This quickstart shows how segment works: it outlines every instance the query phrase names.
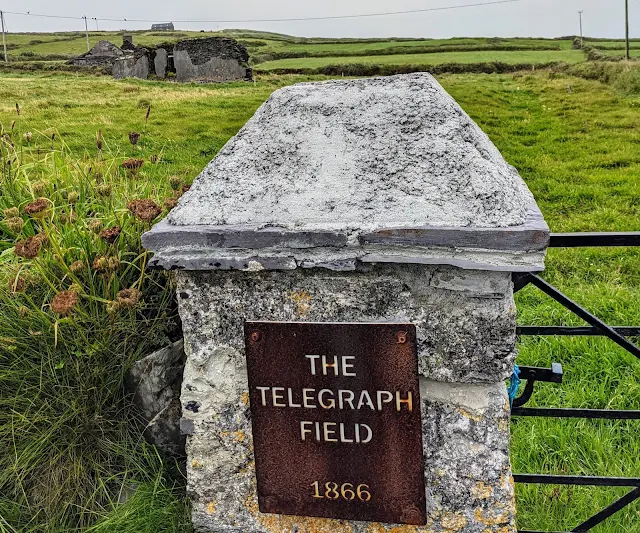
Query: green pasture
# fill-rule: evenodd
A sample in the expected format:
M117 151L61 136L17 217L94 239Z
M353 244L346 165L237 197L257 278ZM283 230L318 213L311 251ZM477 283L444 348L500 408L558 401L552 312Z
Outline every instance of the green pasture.
M126 203L146 197L160 204L178 194L252 115L274 89L311 77L259 75L256 83L181 84L64 74L4 74L0 74L0 119L4 132L2 151L15 157L12 173L0 174L0 397L0 533L70 532L165 533L190 531L181 466L143 443L134 413L121 389L124 368L169 337L176 326L170 274L145 274L146 257L138 238L147 226L131 217ZM545 71L502 75L441 75L440 81L483 129L528 183L553 231L640 231L640 97L622 95L600 82ZM638 423L520 418L511 428L514 472L605 475L640 477ZM566 372L563 385L541 385L531 404L564 407L640 409L640 363L608 340L586 338L527 338L520 341L519 363L544 367L559 361ZM640 325L640 250L618 249L551 250L543 276L587 308L613 325ZM518 485L519 528L566 532L619 496L622 490ZM517 295L520 324L570 325L581 322L531 287ZM583 53L566 50L554 52L484 52L481 61L506 61L505 54L514 62L583 61ZM3 211L25 205L41 195L51 199L50 223L23 217L25 227L16 233ZM640 509L637 502L592 531L596 533L640 532ZM107 310L118 289L134 284L143 290L143 307L115 314ZM49 232L51 244L33 261L15 257L15 243L39 231ZM80 291L80 303L72 316L60 318L49 307L55 292L72 287ZM96 254L120 254L120 267L110 275L93 273L89 265ZM123 233L116 245L107 245L89 229L96 219L105 227L119 224ZM146 161L137 174L126 173L119 164L131 156ZM87 260L87 270L69 274L70 260ZM15 279L28 274L28 288L16 292ZM131 130L144 133L135 147L128 141ZM99 131L103 142L100 152L95 141ZM304 67L321 58L304 58ZM439 54L424 54L424 62Z
M510 64L547 64L556 62L577 63L584 61L584 55L581 51L563 50L561 51L498 51L446 52L435 54L401 54L377 56L335 57L317 57L284 59L265 62L256 67L260 70L287 69L318 68L330 65L353 64L408 65L437 65L451 63L468 64L498 62Z

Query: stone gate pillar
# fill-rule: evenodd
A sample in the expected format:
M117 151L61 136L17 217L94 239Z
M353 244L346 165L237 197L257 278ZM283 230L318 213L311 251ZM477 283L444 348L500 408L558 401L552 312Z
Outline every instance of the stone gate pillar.
M299 84L276 91L208 166L169 216L143 237L156 266L177 270L178 294L187 358L181 397L188 458L188 491L193 503L193 522L198 532L405 533L414 532L515 533L515 504L509 457L509 408L504 381L512 373L515 356L516 327L511 272L541 270L550 233L525 183L484 134L429 74ZM389 383L400 375L419 384L418 430L411 429L410 405L394 402L409 398ZM321 354L294 348L308 341L307 347L340 351L343 377L333 378L334 367L320 367ZM395 486L419 490L413 505L395 505ZM309 478L290 494L278 489L295 479L305 479L305 469L327 475ZM424 474L411 487L405 485L417 466ZM262 373L270 362L281 364L276 372ZM350 386L348 379L361 379L372 385ZM393 522L371 521L374 516L393 516ZM323 343L304 331L325 335ZM355 463L365 465L352 480ZM384 338L386 326L400 328ZM352 392L360 402L347 405ZM393 339L410 344L400 350ZM410 444L421 438L417 454ZM375 374L385 364L392 372ZM267 342L262 350L251 344Z

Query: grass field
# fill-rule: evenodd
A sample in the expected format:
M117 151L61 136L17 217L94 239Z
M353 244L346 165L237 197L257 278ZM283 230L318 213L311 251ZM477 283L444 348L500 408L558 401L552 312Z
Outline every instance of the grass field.
M98 305L105 296L83 296L81 317L57 321L47 307L52 290L45 286L29 296L8 295L8 281L20 267L37 273L44 260L25 262L14 257L15 234L8 230L6 220L0 223L0 298L4 320L0 321L0 493L0 532L17 533L82 531L155 533L188 531L182 479L173 465L123 429L129 413L119 390L109 332L85 330L70 344L66 337L88 317L104 317ZM71 75L1 74L0 79L0 122L16 141L16 153L29 162L11 186L1 182L0 210L37 198L42 179L57 183L50 193L56 202L56 217L75 209L80 219L102 217L106 224L121 223L128 240L120 244L122 253L140 253L136 237L142 229L127 220L126 202L143 195L159 202L171 192L172 175L187 184L277 87L308 79L300 76L261 76L255 84L186 85ZM621 96L602 83L545 72L508 75L444 75L439 81L475 119L527 181L553 231L640 231L640 98ZM513 425L512 456L515 472L640 476L638 422L601 422L522 419ZM532 404L551 406L640 409L640 363L608 341L585 338L522 339L518 363L542 366L563 363L565 384L540 386ZM622 249L551 250L544 277L611 324L640 325L640 250ZM518 486L519 528L565 532L612 501L620 490L565 487ZM581 323L530 287L517 296L520 324L560 325ZM42 492L59 480L85 479L88 456L98 497L79 484L73 506L46 506L61 496ZM594 533L634 533L640 531L638 503L597 528ZM146 331L146 324L124 317L115 324L134 340ZM135 179L119 170L120 161L132 156L147 160ZM77 228L66 226L59 236L73 254L74 244L85 232L83 222ZM144 131L148 106L152 106L143 141L133 147L127 138L130 131ZM90 239L77 245L91 253L104 253L105 245ZM116 503L122 488L134 485L140 488L123 504ZM23 328L26 344L9 345L16 326ZM31 323L20 319L23 308L38 317L36 337ZM130 276L136 276L143 257L130 256ZM53 266L48 276L55 283L69 283ZM99 199L96 192L107 183L112 189L110 198ZM98 276L96 292L116 290ZM125 346L126 362L143 355ZM96 132L102 131L103 155L96 150ZM71 203L69 192L78 189L81 194L76 204ZM69 412L59 420L54 417L61 405ZM92 169L95 163L103 169L99 182ZM45 252L52 266L56 259L55 249Z
M257 66L258 70L316 68L339 64L368 64L395 65L416 64L435 65L449 63L471 64L476 63L499 62L510 64L546 64L556 62L576 63L584 61L584 54L580 51L567 50L563 51L483 51L430 53L426 54L400 54L376 56L330 57L316 58L318 57L283 59L265 62Z

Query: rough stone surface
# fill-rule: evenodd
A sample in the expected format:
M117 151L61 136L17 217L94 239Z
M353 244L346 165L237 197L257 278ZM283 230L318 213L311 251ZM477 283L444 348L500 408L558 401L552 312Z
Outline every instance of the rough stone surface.
M116 60L113 66L113 75L115 79L134 78L147 79L149 75L149 59L145 49L136 48L134 55L125 56Z
M176 73L178 81L211 81L216 82L234 80L252 79L251 71L248 67L249 56L245 47L233 39L220 37L212 37L203 39L193 39L181 41L175 45L173 54Z
M183 341L179 341L168 347L153 353L134 364L127 377L127 384L129 389L134 395L134 401L142 412L147 422L145 436L160 449L173 455L184 456L185 450L185 440L180 431L180 393L185 357Z
M159 48L155 50L154 65L155 75L160 78L164 78L167 74L168 56L167 51L163 48Z
M301 320L323 322L388 322L407 321L417 324L419 371L423 376L440 381L473 383L478 382L493 383L505 379L511 374L515 355L515 312L510 275L505 273L482 273L457 269L452 267L380 265L363 272L332 272L324 270L308 271L243 273L239 272L179 273L180 287L178 291L184 329L192 348L196 344L206 351L211 339L229 337L230 346L237 353L242 353L244 344L242 326L244 320Z
M411 226L488 227L510 227L524 224L528 213L536 202L515 169L506 162L485 134L428 73L419 73L390 77L297 84L276 91L202 173L168 218L173 225L204 225L269 224L288 228L365 229Z
M182 273L178 274L178 290L187 356L181 398L185 422L191 421L187 447L188 490L193 506L193 522L197 531L240 533L392 533L515 533L513 492L508 453L509 424L508 407L504 384L468 385L438 383L422 378L421 386L428 507L428 525L423 527L404 526L263 514L258 511L242 329L243 319L300 320L376 320L392 309L411 309L410 278L431 278L434 288L425 283L423 291L447 291L465 297L501 301L509 284L506 279L486 280L476 284L447 268L433 272L397 272L395 283L389 273L378 272L368 281L358 282L358 292L350 286L349 275L328 274L314 286L314 278L299 272L286 276L290 281L281 281L282 276L272 272L256 274ZM399 290L405 294L391 294Z

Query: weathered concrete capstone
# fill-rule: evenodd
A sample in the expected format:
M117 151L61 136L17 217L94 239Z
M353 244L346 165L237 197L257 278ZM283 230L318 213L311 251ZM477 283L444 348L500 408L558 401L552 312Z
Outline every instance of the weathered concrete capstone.
M182 82L191 81L218 82L236 80L252 80L252 72L248 65L249 56L245 47L233 39L224 37L212 37L210 38L185 40L177 43L174 48L173 55L177 79Z
M177 269L177 289L187 357L182 388L183 432L187 433L188 487L197 532L305 533L332 532L367 533L515 533L515 507L509 455L509 409L504 380L512 371L516 354L515 313L511 272L541 270L550 233L525 183L481 131L430 75L416 74L396 77L300 84L277 91L207 167L168 217L143 237L156 266ZM428 522L424 527L263 514L258 507L243 329L244 321L362 322L411 323L416 324Z

